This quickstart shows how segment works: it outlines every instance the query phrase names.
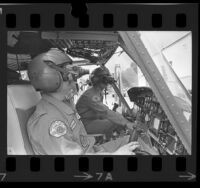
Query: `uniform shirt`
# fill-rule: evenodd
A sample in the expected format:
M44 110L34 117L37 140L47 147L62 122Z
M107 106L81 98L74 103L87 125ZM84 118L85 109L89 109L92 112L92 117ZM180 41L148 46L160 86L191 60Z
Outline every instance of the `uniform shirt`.
M92 148L94 144L95 139L92 137L88 137L84 127L82 123L78 120L76 111L73 108L70 103L66 102L59 101L59 100L48 95L43 95L41 100L36 107L35 111L28 121L27 128L29 139L32 145L35 154L42 155L59 155L68 154L73 148L73 151L82 151L82 154L85 154L87 152L93 152ZM70 154L75 154L74 152Z
M122 115L109 109L106 105L103 104L103 96L102 91L100 91L96 89L93 87L91 87L83 93L77 102L76 107L77 110L84 124L90 123L94 120L99 119L107 119L116 124L121 125L126 125L129 121L125 119Z

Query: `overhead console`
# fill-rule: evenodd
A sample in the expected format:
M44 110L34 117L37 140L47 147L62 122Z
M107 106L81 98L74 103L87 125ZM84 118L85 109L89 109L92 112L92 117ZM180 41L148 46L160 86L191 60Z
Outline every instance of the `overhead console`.
M130 101L134 103L134 105L136 105L138 109L138 115L139 119L138 120L140 121L148 127L148 133L151 139L152 145L157 148L161 155L186 155L188 154L181 141L165 113L150 87L134 87L128 90L128 95L130 99Z

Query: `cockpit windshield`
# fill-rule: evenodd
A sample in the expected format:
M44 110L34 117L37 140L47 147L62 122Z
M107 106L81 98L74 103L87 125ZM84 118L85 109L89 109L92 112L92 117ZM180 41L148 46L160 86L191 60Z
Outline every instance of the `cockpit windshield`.
M184 115L188 121L191 117L191 96L188 91L175 72L162 51L157 49L156 48L148 37L147 32L140 32L140 37L158 69L163 77L173 96L174 96L178 106L183 110ZM131 108L133 104L128 100L127 92L130 88L135 87L150 87L148 83L136 62L133 61L121 47L118 47L113 56L109 60L106 64L106 66L117 81L117 83L121 91L128 103Z
M133 106L132 102L130 102L128 97L127 92L130 88L135 87L144 87L142 86L148 87L149 85L143 74L138 66L127 54L121 47L118 47L116 51L106 64L106 66L109 70L110 72L117 82L117 84L120 90L130 107L132 108Z
M167 59L165 53L161 50L163 49L156 48L156 47L152 41L154 39L148 36L151 36L146 33L148 32L140 32L140 37L149 53L151 56L154 62L164 79L171 92L175 98L176 101L178 106L183 110L183 113L188 121L191 115L191 96L186 88L173 69L170 63ZM185 65L183 61L181 61L183 55L185 54L182 54L182 56L176 57L174 64L179 64L179 73L182 69L182 73L184 70L191 71L191 64L187 61ZM189 40L187 44L191 49L191 38L190 41ZM190 54L185 57L187 57L192 58L191 53Z

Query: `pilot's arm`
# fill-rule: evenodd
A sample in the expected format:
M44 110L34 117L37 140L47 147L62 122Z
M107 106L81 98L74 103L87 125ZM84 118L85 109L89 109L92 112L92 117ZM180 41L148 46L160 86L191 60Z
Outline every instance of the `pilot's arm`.
M92 155L135 155L135 152L134 151L138 148L140 148L140 144L137 142L131 142L129 143L124 145L119 148L115 151L114 152L110 152L100 151L93 154ZM90 155L92 154L90 153L86 153L86 155Z
M92 153L88 150L89 152L83 150L83 149L79 143L75 141L73 133L71 132L68 124L62 120L58 120L55 118L51 118L45 115L39 118L33 119L31 120L33 121L29 121L28 132L29 138L33 148L36 154L43 155L81 155L86 154L91 155L118 155L122 154L127 155L134 155L133 149L134 150L137 146L138 148L138 143L134 143L123 146L114 152L110 153L111 152L102 151L94 153L92 151Z
M100 97L96 95L92 96L83 96L83 100L85 100L85 101L90 108L96 112L98 118L101 119L107 119L116 124L123 125L121 126L126 126L126 125L130 128L134 127L133 126L133 124L124 118L120 113L110 110L107 106L103 104Z
M52 133L50 130L50 135L51 133L53 137L54 135L54 142L56 142L56 144L60 145L60 150L61 148L62 155L84 155L82 154L91 155L135 155L134 150L139 147L139 143L137 142L132 142L122 146L115 151L113 152L108 152L104 151L94 152L90 153L84 152L80 145L72 140L70 134L66 132L66 129L64 128L64 124L60 124L59 127L60 131L55 131L55 133L53 129ZM58 136L59 134L59 137L57 137ZM56 135L56 138L55 137Z

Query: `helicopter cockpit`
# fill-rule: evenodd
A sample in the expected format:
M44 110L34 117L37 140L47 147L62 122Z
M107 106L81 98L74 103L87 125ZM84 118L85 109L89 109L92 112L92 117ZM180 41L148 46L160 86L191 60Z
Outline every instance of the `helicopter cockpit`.
M26 93L25 100L21 99L26 107L26 116L20 115L25 125L27 118L33 111L34 105L40 100L40 94L36 92L37 97L30 97L34 92L30 85L26 87L29 83L27 73L27 66L33 57L52 48L61 50L72 58L72 65L80 67L84 69L89 70L78 79L79 89L74 99L75 103L86 88L89 87L89 76L87 73L100 66L108 68L115 81L106 89L104 97L104 103L111 109L120 113L130 121L142 123L147 129L147 133L132 133L129 139L138 140L142 144L143 150L152 155L186 155L191 154L191 96L186 89L162 53L155 54L152 47L152 42L145 39L144 33L135 31L129 32L124 31L114 32L71 31L33 32L17 31L19 32L10 31L8 34L8 56L7 67L16 73L19 77L14 79L8 73L8 95L13 95L8 97L8 133L8 154L31 154L30 147L26 145L27 140L23 125L13 125L15 122L12 117L11 108L14 104L14 110L18 110L18 112L14 119L19 119L19 109L15 105L14 93ZM130 133L126 130L119 132L113 132L113 139L117 139ZM96 145L104 142L102 135L96 135ZM21 135L21 141L16 135Z

